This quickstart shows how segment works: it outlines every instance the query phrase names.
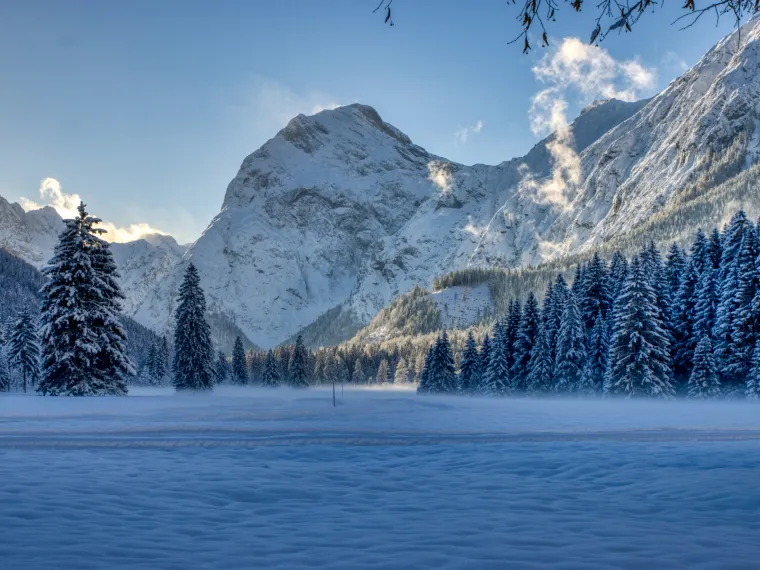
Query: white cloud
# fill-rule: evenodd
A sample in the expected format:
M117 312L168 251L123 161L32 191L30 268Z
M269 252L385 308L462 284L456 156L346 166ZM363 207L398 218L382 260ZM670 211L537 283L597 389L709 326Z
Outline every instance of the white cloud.
M528 177L523 185L537 193L540 199L557 207L564 208L568 206L567 186L579 184L581 177L580 157L573 149L573 139L567 116L568 99L571 95L582 103L587 103L596 98L615 98L627 101L636 100L645 92L654 88L656 81L655 70L642 66L636 59L621 61L615 60L605 49L589 45L576 38L565 38L555 49L543 57L532 69L536 78L548 86L533 97L529 113L531 129L535 135L542 136L554 132L556 136L548 143L547 148L553 160L553 171L548 179L540 182Z
M54 178L49 177L42 180L39 191L41 203L22 197L19 201L21 206L27 211L49 206L53 207L63 219L71 219L77 215L77 208L82 200L79 194L68 194L64 192L59 181ZM135 223L123 228L110 222L102 222L99 227L107 231L102 237L108 241L121 243L136 240L151 234L166 234L166 232L153 228L145 223Z
M476 134L480 133L485 123L481 120L478 120L474 125L462 127L455 131L454 135L459 144L465 144L467 141L470 133Z

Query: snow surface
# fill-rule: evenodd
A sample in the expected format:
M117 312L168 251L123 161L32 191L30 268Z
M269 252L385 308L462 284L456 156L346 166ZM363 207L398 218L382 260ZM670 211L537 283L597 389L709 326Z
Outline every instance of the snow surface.
M45 568L220 568L452 569L457 568L626 568L756 568L760 549L760 413L749 403L712 403L435 398L398 390L346 391L343 405L333 409L329 390L300 392L221 389L211 396L175 396L169 390L143 390L128 398L65 399L0 395L0 566L17 570Z

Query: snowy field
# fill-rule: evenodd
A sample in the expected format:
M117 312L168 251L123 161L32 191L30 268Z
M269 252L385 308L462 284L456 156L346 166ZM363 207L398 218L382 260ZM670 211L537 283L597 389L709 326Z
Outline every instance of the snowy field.
M344 405L333 408L329 391L300 392L221 389L211 396L177 396L168 391L135 391L130 398L67 399L1 394L0 402L0 568L14 569L314 569L573 569L760 568L760 406L749 403L721 403L499 400L420 397L410 391L346 391Z

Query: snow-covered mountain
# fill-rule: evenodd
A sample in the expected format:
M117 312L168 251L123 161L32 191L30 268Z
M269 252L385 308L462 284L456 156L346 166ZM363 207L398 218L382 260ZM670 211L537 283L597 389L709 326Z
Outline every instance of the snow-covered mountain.
M51 255L59 233L63 230L63 224L60 216L51 206L27 212L17 203L10 203L0 195L0 246L12 254L26 261L38 269L45 265Z
M394 297L447 271L468 266L522 266L588 250L638 230L646 223L704 195L712 188L750 168L760 157L760 22L752 21L730 36L711 49L698 64L651 100L632 103L610 100L593 103L570 125L570 136L549 136L526 155L494 166L457 164L425 151L368 106L356 104L297 118L247 158L228 187L221 210L186 254L174 241L113 245L128 297L127 309L140 322L158 330L168 328L176 291L186 263L192 260L200 270L213 324L228 335L241 331L253 342L265 348L286 340L305 327L349 334L368 321ZM0 203L0 244L38 264L48 239L44 230L36 237L34 228L49 217ZM574 175L557 177L557 146L563 144L573 159ZM6 222L22 229L6 232ZM714 209L711 215L717 219L723 210Z

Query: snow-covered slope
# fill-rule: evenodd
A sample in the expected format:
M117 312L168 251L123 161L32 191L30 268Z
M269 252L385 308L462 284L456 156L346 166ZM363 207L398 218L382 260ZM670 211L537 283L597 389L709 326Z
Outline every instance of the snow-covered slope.
M0 246L12 254L26 261L38 269L45 265L51 256L58 235L63 229L62 219L52 207L48 207L27 212L17 203L10 203L4 198L0 196Z

